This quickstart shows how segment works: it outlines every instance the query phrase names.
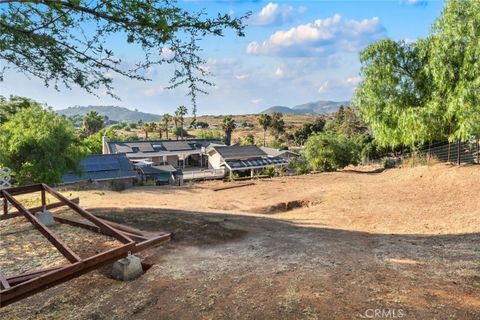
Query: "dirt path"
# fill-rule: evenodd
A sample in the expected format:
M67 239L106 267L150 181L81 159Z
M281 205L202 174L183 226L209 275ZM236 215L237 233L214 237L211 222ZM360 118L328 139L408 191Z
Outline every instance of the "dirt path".
M150 249L141 254L144 261L151 266L143 277L131 282L120 282L108 278L109 268L96 271L0 310L1 319L312 319L369 319L379 309L385 318L422 319L480 319L480 313L480 192L479 167L461 168L439 167L387 172L375 175L341 173L277 179L258 183L254 186L214 193L209 189L218 182L182 189L135 189L120 193L81 194L82 203L106 218L148 230L167 230L175 232L176 239L166 246ZM294 200L305 200L302 207L280 212L262 214L252 213L256 208L273 206ZM230 202L235 208L222 214L190 211L195 200L202 211L218 211ZM134 208L141 197L148 199L151 209ZM266 198L261 201L248 201L248 197Z

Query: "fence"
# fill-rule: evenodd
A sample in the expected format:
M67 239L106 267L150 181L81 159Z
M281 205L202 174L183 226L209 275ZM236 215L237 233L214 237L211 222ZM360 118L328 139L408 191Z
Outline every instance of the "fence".
M183 180L191 180L216 179L223 178L225 175L225 170L223 169L204 169L206 170L190 171L184 171L182 172Z
M422 157L428 161L432 159L442 162L453 162L458 164L467 163L480 163L480 141L473 139L469 141L459 142L438 142L427 145L421 148L415 153L415 157L422 158Z

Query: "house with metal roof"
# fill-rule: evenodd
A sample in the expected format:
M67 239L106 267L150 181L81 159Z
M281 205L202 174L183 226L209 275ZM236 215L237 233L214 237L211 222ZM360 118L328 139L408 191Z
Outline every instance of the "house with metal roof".
M152 162L154 166L169 165L180 168L193 167L207 167L207 160L205 156L205 149L212 144L217 145L224 145L221 141L213 140L186 140L178 141L166 140L150 141L128 142L122 142L108 141L105 137L103 140L103 154L115 154L122 153L126 154L127 158L131 160L138 160L143 159Z
M171 177L171 183L182 183L177 180L200 179L207 179L222 178L224 175L224 170L209 170L208 165L208 157L206 153L207 147L215 145L218 146L224 146L223 142L216 140L182 140L180 141L168 140L125 142L108 141L104 136L102 143L104 154L125 154L128 159L147 176L155 178L161 182L165 182L167 177ZM172 167L176 169L176 172L172 172Z
M122 181L126 187L133 185L139 178L139 176L128 159L124 154L110 154L102 155L91 155L80 161L80 164L82 172L80 175L73 172L68 172L63 175L63 184L72 184L86 181L100 184L109 181L115 181L119 182Z
M281 166L285 167L288 163L288 160L282 158L277 156L270 156L258 147L254 145L235 145L233 146L210 146L207 151L208 157L209 167L216 169L226 168L230 173L237 172L248 172L252 175L254 171L262 171L268 166Z

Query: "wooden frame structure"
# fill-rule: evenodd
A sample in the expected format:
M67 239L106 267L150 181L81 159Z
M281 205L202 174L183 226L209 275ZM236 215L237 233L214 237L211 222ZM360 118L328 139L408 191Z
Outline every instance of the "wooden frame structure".
M130 253L134 253L170 240L171 233L158 234L146 233L140 230L111 222L98 218L78 205L78 199L70 200L45 184L37 184L21 187L16 187L0 190L0 199L3 198L3 215L0 215L0 220L23 216L55 246L71 264L52 267L7 278L0 271L0 307L2 307L64 282L93 270L103 265L125 257ZM64 223L83 228L110 236L121 242L122 246L82 259L60 239L55 236L33 213L63 206L67 206L86 220L87 222L74 219L54 216L54 220L59 223ZM42 206L28 209L23 206L14 196L41 191ZM58 202L46 205L46 193L56 198ZM13 213L8 213L8 202L18 211Z

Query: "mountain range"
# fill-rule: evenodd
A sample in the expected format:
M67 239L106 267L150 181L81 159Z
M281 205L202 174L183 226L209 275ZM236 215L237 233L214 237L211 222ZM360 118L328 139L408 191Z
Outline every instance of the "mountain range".
M348 101L329 101L322 100L313 102L297 105L293 107L281 106L273 106L261 112L262 113L269 113L278 112L288 114L313 115L327 114L330 113L335 112L342 106L348 106L350 102Z
M160 121L161 116L156 114L142 112L137 110L131 110L126 107L98 105L90 105L88 106L76 106L55 111L59 114L69 117L76 115L83 116L90 111L95 110L100 114L109 118L109 120L125 122L137 122L140 120L144 122ZM261 112L262 113L269 113L278 112L288 114L311 115L316 115L332 113L337 111L341 105L348 106L350 101L318 101L297 105L293 107L281 106L273 106Z
M140 120L146 122L159 121L161 117L160 115L148 113L141 112L137 110L131 110L123 107L115 106L102 106L104 105L96 106L91 105L87 106L75 106L60 110L56 110L57 114L64 115L68 117L76 115L84 116L87 113L92 110L96 110L100 115L107 116L109 120L119 121L126 122L137 122Z

